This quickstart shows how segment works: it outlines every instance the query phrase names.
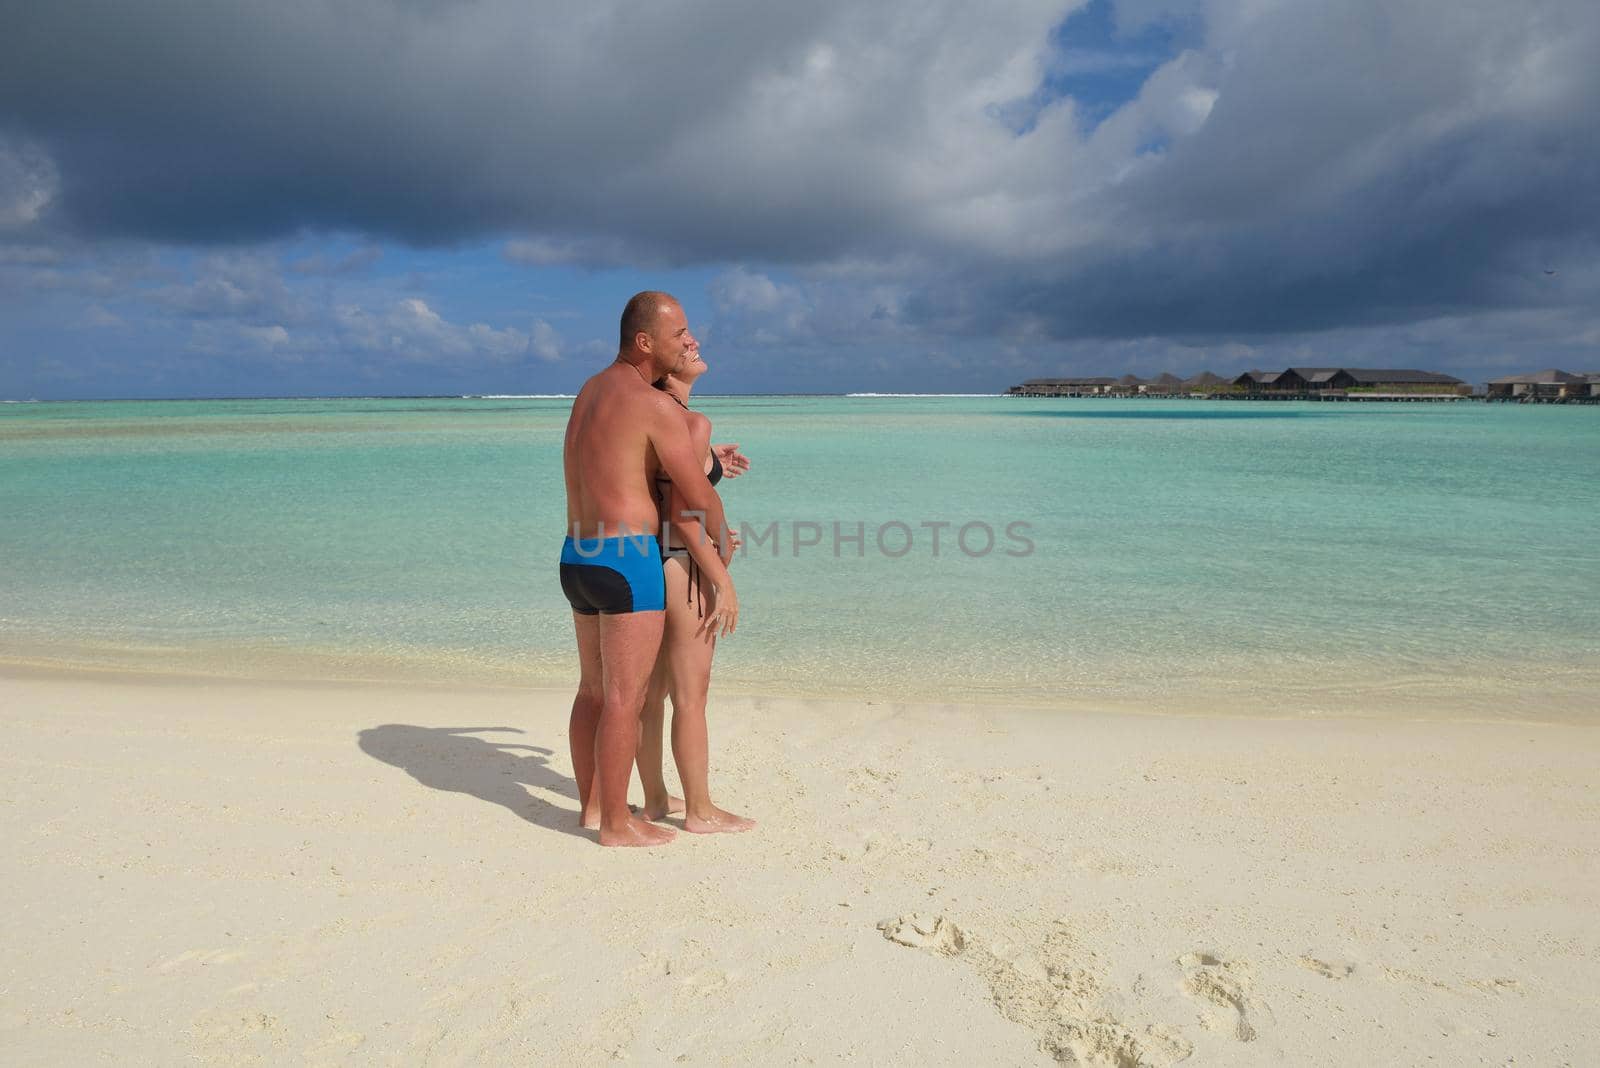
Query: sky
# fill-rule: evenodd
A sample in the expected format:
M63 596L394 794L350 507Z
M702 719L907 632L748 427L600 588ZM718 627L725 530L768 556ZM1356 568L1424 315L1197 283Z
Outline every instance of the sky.
M1600 370L1600 3L1584 0L1216 0L813 0L805 4L508 0L71 0L0 0L0 399L40 398L571 393L616 354L619 311L633 291L664 288L681 298L710 369L703 392L997 392L1028 377L1317 366L1424 367L1475 381L1526 369Z

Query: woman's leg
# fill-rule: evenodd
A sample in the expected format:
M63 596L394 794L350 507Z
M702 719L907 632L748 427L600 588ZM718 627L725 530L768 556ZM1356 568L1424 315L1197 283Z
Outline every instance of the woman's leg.
M666 640L664 636L641 713L641 729L636 761L645 799L642 814L648 820L658 820L669 814L684 813L684 800L670 795L663 774L663 744L665 709L670 677Z
M700 833L742 831L755 826L753 821L722 810L711 802L708 783L709 749L706 719L706 703L715 644L714 636L698 633L702 622L688 593L687 571L676 559L667 561L667 616L663 647L669 663L668 681L673 704L672 749L685 795L685 829Z

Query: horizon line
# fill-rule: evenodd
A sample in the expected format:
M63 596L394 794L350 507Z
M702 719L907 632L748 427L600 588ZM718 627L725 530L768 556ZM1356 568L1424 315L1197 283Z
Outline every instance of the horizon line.
M218 401L401 400L473 400L574 399L576 394L543 393L539 394L329 394L168 396L164 397L116 396L73 398L34 397L24 398L0 398L0 403L8 404L85 403L162 403ZM787 397L867 398L1002 397L1004 392L963 393L818 392L798 391L792 392L698 393L699 398Z

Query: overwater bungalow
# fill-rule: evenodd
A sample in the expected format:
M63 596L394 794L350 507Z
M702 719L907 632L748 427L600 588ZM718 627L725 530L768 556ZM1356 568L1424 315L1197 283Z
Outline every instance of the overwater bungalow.
M1008 389L1008 395L1036 397L1074 397L1102 395L1117 381L1109 377L1080 377L1076 378L1047 378L1031 379Z
M1164 372L1156 378L1145 383L1139 387L1141 392L1149 396L1166 396L1175 395L1185 392L1185 382L1170 372Z
M1192 396L1205 396L1221 391L1229 391L1234 388L1230 380L1206 370L1183 381L1183 387Z
M1471 396L1471 386L1459 378L1441 373L1411 369L1378 369L1344 368L1330 379L1327 388L1355 390L1402 395Z
M1302 367L1286 369L1280 372L1247 371L1233 381L1249 395L1275 399L1446 399L1470 395L1471 387L1460 379L1440 373L1413 369L1386 369Z
M1010 388L1008 394L1024 396L1187 396L1212 399L1301 400L1358 400L1447 401L1471 397L1471 386L1460 379L1442 373L1413 369L1298 367L1277 371L1249 370L1230 380L1206 371L1184 381L1167 372L1149 381L1129 373L1118 379L1104 377L1034 379ZM1600 374L1592 384L1587 377L1549 370L1531 378L1563 376L1555 386L1540 385L1533 395L1542 399L1547 391L1554 400L1559 387L1565 400L1600 395ZM1495 385L1518 391L1505 395L1520 397L1527 387L1509 385L1524 379L1501 379L1491 385L1491 399Z
M1600 398L1600 374L1576 374L1552 368L1532 373L1502 377L1487 383L1486 400L1512 400L1533 403L1585 402Z
M1233 380L1233 385L1243 388L1247 393L1254 394L1270 392L1279 392L1278 382L1283 372L1272 372L1257 370L1250 370L1241 374Z
M1319 393L1325 390L1343 388L1335 383L1340 376L1346 374L1343 369L1334 367L1301 367L1288 369L1284 375L1292 376L1299 390Z

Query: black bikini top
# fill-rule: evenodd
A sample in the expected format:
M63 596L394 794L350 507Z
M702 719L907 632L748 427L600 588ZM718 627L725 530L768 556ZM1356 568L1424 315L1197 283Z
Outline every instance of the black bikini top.
M712 486L716 486L724 476L724 469L719 458L712 452L712 469L707 475L707 479ZM657 484L670 484L670 477L663 472L658 472L656 479Z

